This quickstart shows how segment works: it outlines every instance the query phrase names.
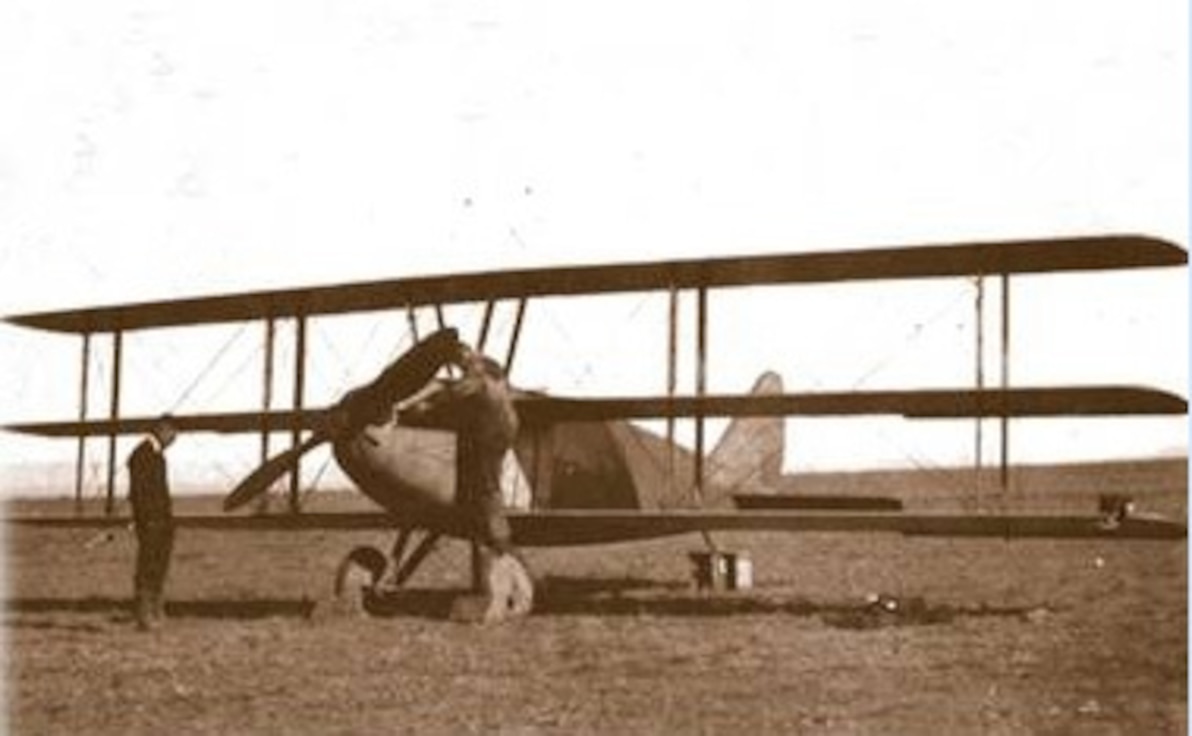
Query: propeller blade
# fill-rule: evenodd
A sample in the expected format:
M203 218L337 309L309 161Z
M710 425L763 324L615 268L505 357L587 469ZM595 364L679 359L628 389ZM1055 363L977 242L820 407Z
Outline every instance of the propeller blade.
M303 443L268 460L249 475L223 500L223 511L233 511L244 506L264 493L276 480L289 471L296 459L323 442L351 433L380 418L396 400L410 395L430 381L438 370L459 352L458 332L453 328L443 328L416 344L389 366L373 381L348 393L337 405L326 412L323 428L316 431Z
M326 432L316 432L301 444L271 458L246 477L223 501L223 511L233 511L242 507L263 494L279 478L291 469L294 462L302 455L331 438L331 434Z
M454 328L443 328L428 336L413 346L389 366L372 382L360 391L387 406L400 399L412 394L432 380L440 368L449 362L459 349L458 331Z

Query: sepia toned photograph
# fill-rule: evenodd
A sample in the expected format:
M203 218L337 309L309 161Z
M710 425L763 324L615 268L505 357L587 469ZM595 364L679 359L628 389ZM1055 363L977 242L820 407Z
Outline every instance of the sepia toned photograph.
M17 734L1183 734L1187 732L1189 9L1178 2L658 2L232 2L17 0L0 10L0 456L3 732Z

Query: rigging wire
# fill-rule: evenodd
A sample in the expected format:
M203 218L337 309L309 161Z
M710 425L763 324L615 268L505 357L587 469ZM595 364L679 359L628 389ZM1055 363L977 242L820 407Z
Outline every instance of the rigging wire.
M238 328L221 347L210 361L202 368L194 379L173 404L171 412L176 411L190 396L200 383L210 372L232 345L244 332L248 323L244 322Z
M578 368L570 363L563 363L562 367L574 389L579 389L598 374L593 360L584 358ZM548 310L542 310L538 314L545 317L548 325L565 341L568 353L572 355L579 355L581 352L572 336L573 330L566 329L552 312ZM626 315L619 320L620 324L637 322L640 314L651 300L651 294L647 293L639 296ZM613 330L614 340L617 333ZM597 351L602 354L606 351Z
M263 351L263 347L258 347L244 357L236 367L222 383L207 397L207 401L210 402L217 398L226 391L231 384L242 375L248 365Z
M101 475L103 467L98 459L92 459L90 464L91 470L90 486L95 497L102 498L105 494ZM96 383L101 386L111 386L104 369L105 363L101 360L95 359L93 364L95 369L96 377Z
M916 322L900 343L896 344L888 353L879 359L853 382L850 390L858 390L905 351L909 345L920 339L926 330L957 309L957 306L968 298L968 291L958 290L954 296L923 320ZM895 442L883 432L879 432L877 436L890 448L898 452L904 460L909 462L914 470L924 473L929 483L937 487L951 489L953 482L948 470L938 463L917 455L903 443ZM954 494L950 494L943 498L965 498Z
M345 392L349 382L355 382L350 367L361 362L364 356L374 341L379 331L380 319L375 319L372 323L370 330L354 361L344 361L338 352L338 348L330 342L325 333L320 329L316 330L317 337L341 359L340 377L338 381L338 387L340 395ZM334 453L328 453L320 465L314 476L301 492L300 497L303 507L310 497L319 490L318 486L334 458Z
M911 343L917 340L923 335L927 328L935 324L945 316L954 311L959 303L967 298L967 292L957 292L946 304L932 313L927 319L915 323L900 343L895 344L890 350L857 378L851 386L852 391L860 388L902 354Z
M350 379L350 369L347 363L343 358L339 348L327 336L325 331L316 325L308 325L308 335L313 335L315 341L321 344L337 361L339 365L334 368L326 368L324 361L314 361L313 370L326 386L337 387L343 386Z
M305 507L306 501L318 491L318 486L334 457L333 453L328 453L305 490L301 494L302 507Z

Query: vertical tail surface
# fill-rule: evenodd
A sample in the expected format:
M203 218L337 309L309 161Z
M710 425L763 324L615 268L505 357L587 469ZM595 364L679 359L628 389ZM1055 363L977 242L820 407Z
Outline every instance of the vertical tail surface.
M707 484L712 495L722 498L732 493L749 492L762 492L781 476L785 450L785 417L743 417L734 419L706 460ZM782 378L776 372L765 372L757 379L750 393L754 395L774 395L783 393Z

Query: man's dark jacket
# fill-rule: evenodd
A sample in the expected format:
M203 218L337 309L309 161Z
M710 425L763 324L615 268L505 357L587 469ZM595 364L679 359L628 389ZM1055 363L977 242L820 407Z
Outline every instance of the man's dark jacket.
M130 485L129 496L132 507L134 522L138 529L172 526L172 508L168 485L166 463L162 453L158 451L150 440L146 439L133 452L128 462L130 477Z

